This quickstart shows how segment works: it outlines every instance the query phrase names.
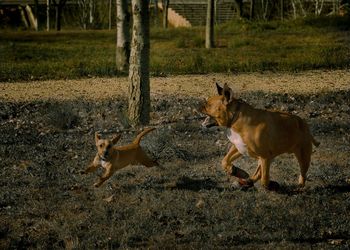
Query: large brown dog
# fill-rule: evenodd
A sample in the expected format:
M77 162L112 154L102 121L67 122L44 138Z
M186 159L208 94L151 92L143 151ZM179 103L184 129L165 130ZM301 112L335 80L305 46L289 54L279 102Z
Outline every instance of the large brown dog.
M308 125L300 117L283 112L262 110L254 108L245 102L234 98L232 89L225 84L223 88L217 83L218 96L210 97L200 111L213 119L216 125L223 126L228 128L228 138L233 144L228 152L222 161L222 166L229 175L234 175L235 168L231 163L242 155L248 155L258 159L258 166L255 173L246 181L252 184L260 179L263 186L271 189L269 171L271 161L277 156L284 153L294 153L300 165L300 171L299 184L304 187L306 176L310 163L313 143L317 147L319 144L310 133ZM213 125L208 118L202 125L207 126Z
M118 141L122 135L117 135L111 140L105 139L101 139L101 136L97 133L95 133L95 140L97 149L97 153L93 161L89 166L84 172L85 173L94 172L100 165L105 169L105 173L101 176L99 181L94 184L95 187L99 187L118 170L132 164L141 164L147 167L158 166L157 162L150 159L143 150L140 145L140 141L143 136L153 130L155 128L147 128L139 134L137 136L131 144L117 147L115 145Z

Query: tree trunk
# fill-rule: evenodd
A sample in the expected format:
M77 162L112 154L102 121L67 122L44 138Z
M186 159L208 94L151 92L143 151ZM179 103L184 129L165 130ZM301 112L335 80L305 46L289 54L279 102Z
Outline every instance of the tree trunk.
M238 17L241 18L243 14L243 0L234 0L233 2L235 6L237 13Z
M61 9L60 5L56 5L55 7L56 11L56 31L60 31L61 29Z
M206 27L206 37L205 46L208 50L208 48L213 48L214 46L214 0L208 0L207 6L207 10Z
M166 28L164 29L168 28L168 14L169 0L163 0L162 4L163 10L163 28Z
M53 0L54 6L55 4L56 16L56 22L55 27L56 25L56 30L59 31L61 30L61 24L62 10L67 0L58 0L58 2L55 1L57 0Z
M38 31L39 29L39 24L38 20L39 14L39 4L38 0L34 0L35 6L35 15L34 17L35 21L34 19L35 24L34 27L35 25L35 30Z
M132 126L149 124L150 115L150 93L149 70L149 52L150 48L149 37L149 17L148 0L132 0L133 21L132 42L130 58L129 77L129 101L128 112L129 120Z
M255 7L255 0L251 0L250 9L250 20L253 20L254 19Z
M281 15L281 19L283 22L284 18L284 0L282 0L280 1L281 7L280 5Z
M158 0L154 0L154 24L157 25L158 23Z
M109 0L109 4L108 15L108 29L111 30L112 22L112 0Z
M47 20L46 25L47 27L46 28L48 32L50 29L50 0L47 0L46 12L46 16Z
M128 68L130 52L130 36L129 31L130 19L130 15L128 11L128 0L116 0L116 27L117 31L116 48L116 67L118 71L126 71Z

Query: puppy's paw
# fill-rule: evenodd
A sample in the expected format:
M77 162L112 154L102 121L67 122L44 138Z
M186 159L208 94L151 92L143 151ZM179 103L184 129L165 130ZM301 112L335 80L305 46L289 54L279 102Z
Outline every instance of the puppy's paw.
M94 187L96 188L100 187L102 183L98 182L96 183L94 183Z

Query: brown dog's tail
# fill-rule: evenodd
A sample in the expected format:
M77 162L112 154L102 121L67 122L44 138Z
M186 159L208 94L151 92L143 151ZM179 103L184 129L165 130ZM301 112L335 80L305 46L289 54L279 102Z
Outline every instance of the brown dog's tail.
M134 138L133 144L137 144L137 146L140 142L143 136L155 129L156 128L148 128L144 129L141 133L139 133L135 139Z

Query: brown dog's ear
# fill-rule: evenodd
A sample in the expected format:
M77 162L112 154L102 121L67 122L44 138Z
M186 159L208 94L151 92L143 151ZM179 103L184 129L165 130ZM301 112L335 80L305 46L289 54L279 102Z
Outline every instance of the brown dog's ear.
M121 134L117 134L119 135L115 135L112 139L112 143L115 144L118 142L121 137Z
M100 134L97 132L95 132L95 142L97 143L101 138Z
M223 88L219 85L220 84L216 82L216 85L219 96L220 95L224 94L223 93Z
M228 87L227 83L225 83L223 89L223 95L225 96L225 100L227 104L231 103L232 102L234 98L232 89L229 87Z

